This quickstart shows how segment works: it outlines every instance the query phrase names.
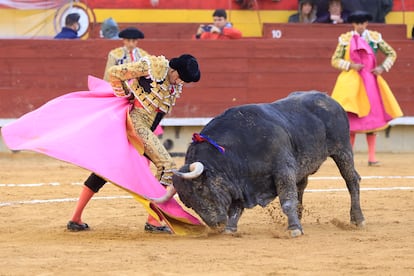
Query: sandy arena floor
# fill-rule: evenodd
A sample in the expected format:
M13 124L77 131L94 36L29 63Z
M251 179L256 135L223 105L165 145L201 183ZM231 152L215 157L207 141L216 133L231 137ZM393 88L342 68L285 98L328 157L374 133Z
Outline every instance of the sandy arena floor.
M91 231L75 233L66 231L66 224L71 215L82 184L89 172L69 164L34 153L0 153L0 246L0 275L326 275L414 275L414 154L378 154L383 166L375 168L366 166L366 154L357 154L355 158L357 169L363 178L361 185L361 202L367 224L365 229L356 229L349 224L349 196L332 160L327 160L318 173L312 177L304 198L305 212L302 220L305 235L295 239L288 238L285 217L281 213L277 200L265 208L258 207L245 211L239 223L239 235L234 236L207 234L192 236L157 235L145 233L143 229L147 214L142 206L124 191L110 184L106 185L85 210L84 219L91 227Z

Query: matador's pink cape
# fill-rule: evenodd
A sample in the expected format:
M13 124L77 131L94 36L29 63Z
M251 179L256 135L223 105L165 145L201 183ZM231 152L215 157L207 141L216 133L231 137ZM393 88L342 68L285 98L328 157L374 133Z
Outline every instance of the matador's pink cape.
M163 196L166 191L156 179L149 168L147 159L139 154L135 148L129 143L126 133L126 121L129 104L127 99L114 96L112 89L108 83L100 79L89 76L88 81L89 91L73 92L51 100L39 108L26 114L17 120L5 126L1 129L4 141L11 150L29 150L41 153L76 165L92 171L129 192L140 202L145 206L149 213L155 217L166 221L176 234L185 234L191 231L199 231L201 227L200 221L186 211L173 199L163 204L155 204L146 199Z

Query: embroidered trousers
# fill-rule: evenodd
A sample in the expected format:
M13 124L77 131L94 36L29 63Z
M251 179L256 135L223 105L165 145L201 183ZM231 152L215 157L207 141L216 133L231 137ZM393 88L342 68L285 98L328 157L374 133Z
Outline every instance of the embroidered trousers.
M151 131L151 127L154 121L156 114L150 114L142 108L134 107L130 112L130 116L136 133L141 139L144 145L144 155L148 158L153 162L157 170L155 177L159 180L161 184L168 186L168 185L172 185L172 169L176 169L176 165L172 158L161 142L155 134Z

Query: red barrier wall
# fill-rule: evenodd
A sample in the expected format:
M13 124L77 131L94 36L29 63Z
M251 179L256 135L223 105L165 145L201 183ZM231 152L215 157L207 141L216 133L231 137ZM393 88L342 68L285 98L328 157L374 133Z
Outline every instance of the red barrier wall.
M336 41L309 39L252 39L233 41L153 40L140 40L140 46L153 54L163 54L168 58L184 53L190 53L198 57L202 73L201 81L194 84L187 84L184 88L183 96L177 101L177 105L170 117L209 117L214 116L231 106L240 104L271 101L284 97L293 91L313 89L330 93L339 72L330 66L330 58L336 46ZM107 55L109 50L120 45L120 41L96 39L95 40L0 40L0 118L16 118L38 107L54 97L73 91L87 90L87 74L102 77ZM413 82L414 40L392 40L388 42L397 50L398 60L390 72L384 74L402 107L406 116L414 116L414 86Z

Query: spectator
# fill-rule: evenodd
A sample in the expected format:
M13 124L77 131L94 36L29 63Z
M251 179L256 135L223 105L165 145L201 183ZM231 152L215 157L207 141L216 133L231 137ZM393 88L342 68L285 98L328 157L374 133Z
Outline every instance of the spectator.
M311 23L315 22L316 18L317 7L315 3L311 0L300 0L299 3L298 8L298 12L290 16L288 20L289 23Z
M352 12L359 10L365 11L372 15L372 20L369 22L380 23L385 23L385 18L388 13L392 10L393 6L393 0L347 0L342 3L345 10ZM328 3L327 5L328 0L318 0L317 4L318 6L318 15L327 11Z
M194 38L196 39L211 40L218 40L239 39L242 37L242 33L237 29L233 27L231 23L227 21L227 12L223 9L216 9L213 14L213 24L209 25L200 25Z
M361 7L360 1L362 0L343 0L341 1L343 10L348 12L349 13L350 13L357 10L361 10L360 5ZM315 2L318 8L317 13L317 17L319 17L328 12L329 6L329 1L331 0L316 0L316 2Z
M342 2L342 0L329 0L328 11L322 14L318 15L318 16L315 22L320 23L325 23L338 24L347 23L348 17L349 16L348 12L344 10Z
M250 9L254 8L255 2L257 1L253 0L235 0L236 3L239 4L241 9Z
M101 29L100 31L101 37L108 39L119 39L118 32L119 34L119 28L117 23L110 17L102 22Z
M364 10L372 15L372 20L370 20L370 22L377 23L386 23L385 16L391 11L393 7L393 0L367 0L363 1L359 1L360 5L356 7L360 10Z
M63 29L53 38L56 39L78 39L78 32L80 28L80 22L79 24L80 14L76 13L71 13L66 16L65 21L65 26L61 28Z
M372 16L368 13L364 11L356 11L351 14L348 19L353 26L353 30L344 34L339 37L339 42L333 55L331 61L333 67L342 71L338 77L331 96L340 103L347 112L349 118L351 142L353 147L356 133L365 133L368 146L368 166L378 166L379 163L375 156L376 146L376 136L375 132L385 129L391 119L402 116L402 112L391 90L381 75L384 71L388 72L393 65L396 59L396 53L392 47L383 40L381 34L367 29L368 21L372 20ZM386 57L382 64L377 64L375 53L378 51L382 52Z
M123 64L131 62L136 61L140 58L149 54L142 49L137 47L138 40L144 38L144 33L138 29L134 27L128 27L117 34L118 37L122 39L123 46L114 49L110 51L108 55L107 62L104 73L104 80L109 81L109 75L107 71L111 66L116 65Z

